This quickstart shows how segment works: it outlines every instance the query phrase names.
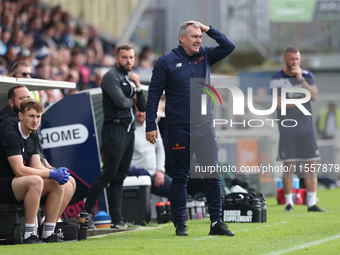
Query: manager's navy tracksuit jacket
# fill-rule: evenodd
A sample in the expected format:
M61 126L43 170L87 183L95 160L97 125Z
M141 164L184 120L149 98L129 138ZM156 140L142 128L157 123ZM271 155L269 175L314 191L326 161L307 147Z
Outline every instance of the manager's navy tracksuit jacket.
M165 89L166 105L165 109L168 140L171 152L171 159L173 179L171 189L170 199L174 216L173 221L176 227L179 222L185 222L185 217L187 193L187 184L190 174L190 161L194 152L198 163L202 166L216 166L218 162L217 153L218 152L214 129L212 125L212 112L213 104L208 95L207 115L201 115L201 96L204 90L198 89L204 87L204 83L209 85L210 73L210 67L230 54L235 49L235 44L231 41L222 33L211 26L206 34L217 42L219 46L213 47L201 47L198 53L192 56L188 56L181 45L171 51L166 53L159 59L154 68L150 85L146 109L146 132L156 130L156 126L155 122L159 99ZM212 222L220 220L222 215L221 202L221 186L219 178L206 178L206 193L209 210L210 218ZM201 78L200 80L191 78Z

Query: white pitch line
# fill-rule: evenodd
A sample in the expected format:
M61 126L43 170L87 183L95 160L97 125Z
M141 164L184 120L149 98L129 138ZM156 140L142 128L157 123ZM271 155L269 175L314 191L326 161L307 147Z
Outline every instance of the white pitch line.
M290 252L307 248L311 246L317 245L340 238L340 234L337 235L328 237L329 238L322 239L320 240L307 243L293 247L291 247L291 248L279 251L273 251L269 253L265 254L268 255L275 255L282 254Z
M201 241L214 238L214 236L206 236L204 237L196 238L193 240L197 241Z

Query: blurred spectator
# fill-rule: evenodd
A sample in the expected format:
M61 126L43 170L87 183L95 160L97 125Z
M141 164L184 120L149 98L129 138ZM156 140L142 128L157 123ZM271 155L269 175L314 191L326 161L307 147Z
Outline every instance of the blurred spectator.
M50 54L49 49L45 46L40 47L42 48L37 48L35 52L35 63L32 65L37 66L40 64L49 64L50 62Z
M79 83L79 73L78 71L74 69L70 69L69 72L68 76L66 81L71 82L73 82L77 84ZM74 94L77 92L77 89L63 89L62 92L64 96L66 96Z
M21 29L17 29L13 31L12 34L11 38L7 46L15 49L16 53L19 54L21 50L21 48L20 46L22 41L24 37L24 33Z
M41 14L43 25L45 26L51 24L51 10L47 9L44 9L42 12L42 16Z
M25 48L32 49L33 47L34 39L32 34L30 33L25 33L23 37L23 39L21 43L21 48Z
M48 106L53 104L59 100L63 97L61 91L58 89L55 89L51 90L47 90L39 91L40 102L42 103L45 108ZM51 66L47 63L39 63L36 67L36 72L34 78L36 78L48 80L52 80L51 73Z
M51 23L46 24L42 31L39 34L35 39L34 46L36 48L44 48L44 46L48 48L52 48L56 49L58 46L56 42L54 41L53 36L55 35L56 31L55 27L54 27L53 23L49 22Z
M0 56L0 75L7 75L8 72L7 67L7 62L4 57Z
M50 71L50 75L52 79L52 80L57 81L63 81L61 72L60 71L58 67L56 66L51 66Z
M1 25L3 28L12 29L13 29L14 19L14 15L11 10L11 12L5 12L5 9L4 11L4 15L2 17L1 21Z
M0 55L4 57L0 62L0 75L6 74L13 64L17 61L23 61L31 64L35 78L77 82L77 90L68 91L65 95L81 90L100 86L100 82L102 78L102 73L96 70L104 66L110 68L114 66L115 62L113 56L114 45L111 43L104 43L99 36L98 30L95 26L77 23L71 16L69 12L63 11L60 5L49 8L42 8L39 4L39 0L8 0L0 2ZM53 93L45 91L41 91L41 98L44 106L54 102L56 98L61 98L57 90Z
M90 80L94 80L93 79L93 78L91 79L91 75L94 75L95 70L98 65L96 62L96 55L95 50L91 48L87 48L86 53L86 60L85 64L89 71L90 75Z
M56 43L58 48L62 46L63 46L63 39L62 37L65 30L65 25L60 21L56 22L55 22L53 26L54 30L54 35L52 37L53 41Z
M53 8L51 12L51 21L54 22L59 22L61 21L63 16L63 12L61 7L62 6L58 5L54 7Z
M113 56L111 55L106 54L106 56L105 54L101 62L99 63L104 67L114 67L114 66L116 62Z
M43 22L42 18L38 16L34 16L30 21L29 19L29 26L28 30L30 34L34 37L38 36L38 35L41 31L43 27Z
M45 108L51 105L52 105L57 102L63 98L63 95L60 89L52 89L50 90L46 90L44 101L43 103Z
M63 81L66 81L68 77L69 73L69 66L66 64L61 64L59 67L59 68L62 78Z
M27 48L22 48L18 56L18 61L22 61L28 63L32 63L32 52Z
M98 38L94 38L90 40L89 39L88 47L93 49L96 53L96 63L100 63L104 57L105 54L104 51L103 45L100 39ZM114 55L112 51L110 54L110 56L114 59L112 56Z
M11 70L10 71L10 75L11 77L22 78L32 78L32 69L31 62L21 61L16 61L13 65ZM39 101L40 101L40 96L39 91L30 91L31 97Z
M70 13L68 11L64 11L62 14L62 22L63 20L64 24L68 24L72 21L72 17Z
M63 56L62 58L63 62L61 63L64 63L68 65L71 63L71 50L68 48L61 48L62 56Z
M15 23L17 23L21 29L25 32L29 31L28 30L29 21L28 18L28 13L27 9L21 9L20 14L16 19Z
M28 62L22 61L18 61L14 63L11 69L10 74L11 77L22 78L32 78L32 68L30 63ZM36 98L35 98L35 99L39 100Z
M34 76L34 78L44 79L49 80L51 79L50 72L50 65L46 63L39 63L36 67L36 72Z
M325 139L332 139L334 138L338 128L339 130L340 128L340 108L337 108L335 103L329 103L327 107L322 108L319 114L317 125L320 138Z
M5 55L7 51L7 46L2 40L2 28L0 25L0 55Z
M94 78L90 83L90 87L93 88L101 87L101 83L103 78L104 73L105 72L100 69L97 69L94 74Z
M11 37L11 30L7 28L2 28L1 41L2 39L3 44L8 45L6 44L10 41ZM6 47L7 49L7 46Z
M89 30L87 26L83 25L79 25L76 30L75 37L74 35L75 45L81 48L87 47L89 38L88 39L89 34Z
M141 81L146 80L150 80L151 78L153 68L154 64L154 60L153 53L150 47L146 46L144 46L141 51L139 55L139 58L138 65L136 68L135 72L140 76L141 80Z
M72 20L67 23L65 30L62 35L62 42L64 46L69 48L73 48L75 45L74 37L76 28L77 26L75 21Z
M18 55L15 48L9 47L8 46L7 51L5 55L5 58L7 62L7 70L11 69L11 67L13 64L17 59Z
M71 60L75 65L77 69L80 73L80 81L88 85L90 81L90 74L89 69L85 66L86 60L86 58L85 51L81 49L76 49L78 50L74 50L71 54Z

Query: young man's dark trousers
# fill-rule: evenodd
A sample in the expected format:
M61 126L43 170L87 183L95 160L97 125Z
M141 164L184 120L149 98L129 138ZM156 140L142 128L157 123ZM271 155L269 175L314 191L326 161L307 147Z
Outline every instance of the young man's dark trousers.
M107 187L107 192L110 216L111 216L113 224L118 223L121 219L122 191L123 182L128 172L133 154L134 144L134 132L128 132L121 124L109 123L108 124L104 124L102 132L102 142L103 164L102 173L94 180L88 193L85 208L88 212L92 212L94 206L96 201L99 197L105 187Z

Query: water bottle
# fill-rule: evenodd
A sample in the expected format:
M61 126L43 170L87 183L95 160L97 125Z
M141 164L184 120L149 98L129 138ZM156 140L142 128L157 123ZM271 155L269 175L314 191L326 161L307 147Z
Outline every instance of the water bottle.
M166 214L168 220L172 220L172 216L171 205L169 201L168 200L165 204L165 208Z
M87 239L87 234L89 218L89 215L85 210L81 212L79 216L79 226L78 235L78 239L81 240Z
M187 200L187 204L186 206L188 214L188 220L197 219L195 205L194 201L190 199L191 200Z
M196 212L197 219L203 219L205 216L205 202L203 201L195 200L197 201L193 201L195 202Z
M88 229L89 215L86 211L82 211L80 214L79 219L79 229L86 230Z
M158 224L165 223L166 223L166 221L165 217L166 219L165 215L166 217L165 207L164 203L160 201L161 202L159 202L155 204L157 215L157 220Z

